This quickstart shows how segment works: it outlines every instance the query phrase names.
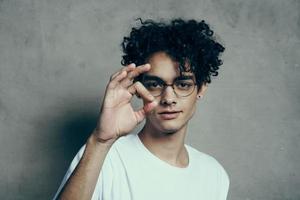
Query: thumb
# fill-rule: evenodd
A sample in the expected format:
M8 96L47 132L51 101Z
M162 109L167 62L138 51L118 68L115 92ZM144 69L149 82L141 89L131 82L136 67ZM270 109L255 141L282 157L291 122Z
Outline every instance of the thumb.
M135 115L137 122L138 123L142 122L146 115L146 113L147 113L154 109L155 106L156 108L157 102L155 101L151 101L153 102L146 103L144 107L137 111L135 111Z
M158 103L154 100L154 101L146 103L145 104L143 108L146 114L147 113L151 111L156 107Z

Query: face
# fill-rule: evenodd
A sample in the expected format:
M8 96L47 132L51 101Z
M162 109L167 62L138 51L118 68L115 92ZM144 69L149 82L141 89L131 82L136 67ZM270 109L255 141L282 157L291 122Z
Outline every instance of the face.
M164 133L174 133L186 127L188 122L194 114L196 107L197 95L203 95L206 88L203 86L201 90L198 90L197 85L189 96L183 97L178 97L174 92L173 87L167 86L161 95L156 97L155 98L158 104L151 113L147 114L146 119L146 125L152 129ZM146 76L159 78L167 84L172 84L174 80L178 79L180 75L179 67L179 63L172 60L166 53L162 52L157 52L148 59L148 63L151 65L151 69L144 75ZM193 73L189 72L184 72L183 76L191 77L191 79L195 81L195 77Z

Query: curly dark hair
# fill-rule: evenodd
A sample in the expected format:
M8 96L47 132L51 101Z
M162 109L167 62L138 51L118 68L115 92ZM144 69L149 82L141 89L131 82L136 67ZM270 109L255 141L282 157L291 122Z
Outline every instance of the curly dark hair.
M140 18L135 20L140 20L141 26L139 27L133 27L130 33L129 37L124 37L123 41L121 44L124 54L121 63L124 66L134 63L138 66L144 64L151 55L157 52L164 52L168 55L175 61L179 62L180 73L189 71L195 74L196 79L196 83L199 87L204 83L211 83L211 75L217 76L219 67L223 61L219 59L220 53L224 52L225 48L219 43L218 43L213 35L214 32L210 29L209 25L203 20L199 22L193 19L191 20L184 20L180 18L174 19L169 23L157 22L150 19L144 21ZM184 65L188 61L190 66L188 70ZM139 76L135 81L139 80L143 77Z

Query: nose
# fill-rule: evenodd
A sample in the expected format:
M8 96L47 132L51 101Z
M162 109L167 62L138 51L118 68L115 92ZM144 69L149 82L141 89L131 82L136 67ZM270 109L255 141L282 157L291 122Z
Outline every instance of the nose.
M160 101L161 105L170 105L175 104L177 103L176 99L176 95L173 88L171 87L173 86L166 86L166 87L163 92L161 96L161 100Z

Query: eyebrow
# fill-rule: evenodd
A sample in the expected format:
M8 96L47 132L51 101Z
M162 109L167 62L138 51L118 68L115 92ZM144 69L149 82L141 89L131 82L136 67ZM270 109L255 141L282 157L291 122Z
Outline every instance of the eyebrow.
M193 80L193 76L191 75L181 75L183 76L176 77L175 80Z
M144 75L143 78L143 80L154 80L160 82L164 82L162 79L156 76L150 75Z
M156 81L165 83L165 81L160 78L161 77L150 75L144 75L143 80L156 80ZM191 75L181 75L183 76L179 76L174 79L174 81L181 80L193 80L193 76Z

